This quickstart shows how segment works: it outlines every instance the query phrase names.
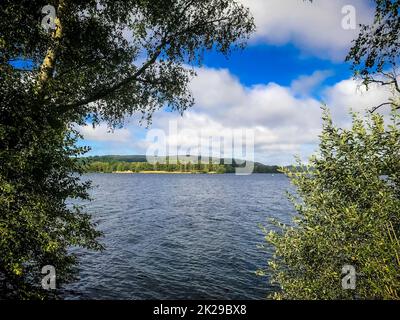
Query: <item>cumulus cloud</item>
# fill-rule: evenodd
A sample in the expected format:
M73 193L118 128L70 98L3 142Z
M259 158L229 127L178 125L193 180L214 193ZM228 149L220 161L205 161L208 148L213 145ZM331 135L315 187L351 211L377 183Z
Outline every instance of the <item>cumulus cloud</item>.
M121 142L121 143L130 141L132 138L130 131L126 128L122 129L116 129L112 131L108 128L106 124L100 124L94 128L90 125L83 126L78 128L79 132L82 134L85 139L89 141L110 142Z
M342 27L342 22L349 27L349 22L348 17L351 17L352 11L349 11L349 5L355 9L356 27L361 23L368 23L372 21L373 17L373 8L370 1L362 0L314 0L312 4L307 1L297 0L240 0L244 5L248 6L254 16L257 27L257 31L253 41L264 42L270 44L280 45L289 43L293 43L305 53L315 55L322 58L337 60L343 60L351 44L351 41L356 38L359 32L358 28L354 29L346 29Z
M356 112L363 112L379 105L384 102L387 102L392 95L389 87L371 84L368 91L362 84L360 81L356 81L352 79L348 79L339 82L331 87L327 88L323 94L326 103L331 109L333 117L340 125L345 126L349 124L350 120L348 116L349 110ZM386 113L391 110L385 109L381 109L380 113Z
M318 70L313 73L314 74L308 75L303 75L292 81L291 85L291 89L292 89L294 93L301 95L310 95L314 89L324 82L326 79L333 75L333 71L329 70Z

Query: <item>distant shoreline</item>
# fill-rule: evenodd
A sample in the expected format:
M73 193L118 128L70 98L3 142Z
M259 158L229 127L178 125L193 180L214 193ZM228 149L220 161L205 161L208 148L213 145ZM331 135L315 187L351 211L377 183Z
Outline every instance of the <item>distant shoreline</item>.
M155 163L149 163L145 156L138 155L126 156L98 156L83 158L80 159L84 165L85 172L98 172L122 174L131 174L135 173L150 174L215 174L236 173L237 169L243 167L244 163L240 160L211 158L207 163L203 163L201 158L197 157L189 156L182 160L178 159L173 159L167 158ZM246 165L247 169L253 167L253 173L280 173L280 167L275 165L265 165L261 163L249 161Z
M216 172L193 172L175 171L140 171L136 172L132 171L128 170L130 171L114 171L110 173L115 174L220 174Z
M141 174L150 174L157 175L155 174L166 175L223 175L236 174L234 173L228 172L224 173L210 172L180 172L158 171L142 171L138 172L130 171L123 171L105 172L93 171L89 171L85 173L88 174L113 174L126 175L130 174L134 175ZM280 172L274 173L267 173L253 172L252 174L274 175L282 175L284 174Z

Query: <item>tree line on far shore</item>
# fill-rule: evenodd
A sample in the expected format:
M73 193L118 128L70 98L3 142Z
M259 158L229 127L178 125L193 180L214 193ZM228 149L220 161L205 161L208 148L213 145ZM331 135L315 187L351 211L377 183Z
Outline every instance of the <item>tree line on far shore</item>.
M223 160L206 163L198 161L189 161L161 162L151 163L137 156L132 158L122 157L117 159L109 156L107 157L92 157L83 159L85 163L86 172L110 173L117 172L131 172L135 173L146 172L170 172L193 173L213 173L217 174L234 173L236 168L241 166L234 161L230 164L225 164ZM280 173L278 166L269 166L259 163L254 163L254 173ZM124 161L119 160L124 158Z

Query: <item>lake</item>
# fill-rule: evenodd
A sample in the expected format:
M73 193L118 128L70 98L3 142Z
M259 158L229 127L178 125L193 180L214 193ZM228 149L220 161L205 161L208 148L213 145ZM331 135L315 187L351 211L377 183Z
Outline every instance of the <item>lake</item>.
M256 174L248 176L224 175L90 174L83 177L93 181L92 197L93 201L84 205L105 235L100 241L107 247L104 252L92 252L84 250L75 250L80 258L79 281L67 286L67 299L263 299L272 291L266 278L255 276L256 270L265 266L271 253L257 247L265 242L259 224L266 225L269 218L277 218L284 222L290 222L293 208L284 194L290 187L288 179L282 175Z

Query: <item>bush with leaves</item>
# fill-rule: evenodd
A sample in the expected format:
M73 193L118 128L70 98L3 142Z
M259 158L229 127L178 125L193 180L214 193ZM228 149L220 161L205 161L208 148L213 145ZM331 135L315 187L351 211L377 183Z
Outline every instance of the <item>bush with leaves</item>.
M383 115L373 114L364 119L354 113L352 129L339 129L335 127L326 109L323 117L324 123L318 155L312 157L307 165L300 163L298 167L284 170L298 192L288 195L295 206L297 213L291 226L277 223L277 227L270 231L265 230L267 243L274 248L274 254L268 268L272 275L271 282L279 285L280 289L273 296L277 299L400 299L400 245L399 241L400 231L400 117L398 112L392 111L390 124L385 125ZM352 265L357 271L356 290L343 290L342 285L342 268L346 265Z

